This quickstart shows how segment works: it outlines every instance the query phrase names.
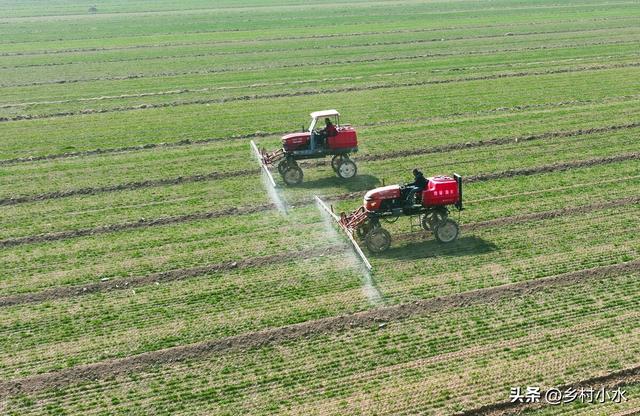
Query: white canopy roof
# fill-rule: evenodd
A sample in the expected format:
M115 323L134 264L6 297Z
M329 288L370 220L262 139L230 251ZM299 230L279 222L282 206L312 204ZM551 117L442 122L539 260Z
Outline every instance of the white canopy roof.
M339 112L338 111L334 109L319 111L318 111L310 113L311 117L314 118L318 118L334 116L339 116Z

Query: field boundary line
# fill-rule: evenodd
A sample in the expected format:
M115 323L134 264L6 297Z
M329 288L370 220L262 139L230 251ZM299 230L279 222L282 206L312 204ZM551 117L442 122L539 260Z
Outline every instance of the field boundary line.
M640 259L624 263L581 270L548 277L488 288L479 289L456 294L387 307L382 307L358 313L325 318L213 340L154 351L118 359L112 359L53 372L35 375L15 380L0 382L0 397L32 393L47 389L58 388L78 382L91 381L142 370L153 365L173 363L205 356L215 353L221 353L259 348L269 345L325 333L334 333L342 330L378 324L382 322L397 321L424 314L431 313L458 307L489 303L505 299L532 294L546 288L565 287L577 283L640 270ZM468 415L484 414L477 411ZM639 366L633 371L640 371Z
M106 281L94 282L71 286L60 286L39 291L8 295L0 297L0 308L19 305L73 297L118 290L124 290L156 283L182 280L215 272L224 272L262 266L272 265L294 260L307 259L323 255L327 256L336 253L336 245L322 248L283 252L275 255L245 258L237 260L153 273L148 275L119 278L112 281ZM551 219L559 217L584 213L640 203L640 196L609 201L599 202L592 204L534 213L524 214L465 224L461 225L462 231L470 231L531 221ZM397 234L393 239L397 241L410 241L423 240L424 231Z

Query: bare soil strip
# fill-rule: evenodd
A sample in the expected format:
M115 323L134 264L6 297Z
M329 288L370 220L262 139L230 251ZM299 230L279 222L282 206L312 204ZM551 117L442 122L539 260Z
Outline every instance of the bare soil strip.
M266 204L257 206L235 207L216 211L212 211L176 216L166 217L149 220L142 219L136 222L128 222L89 228L5 239L0 241L0 248L12 247L20 245L60 240L120 231L165 225L216 218L233 215L245 215L273 209L274 204ZM523 175L526 176L541 173L573 169L636 159L640 159L640 152L616 156L579 161L547 165L530 168L511 170L494 173L483 174L467 177L466 182L478 182ZM352 192L327 198L327 200L333 201L348 200L360 196L362 192ZM313 204L314 200L309 198L295 202L296 206Z
M120 359L114 359L9 381L0 382L0 398L18 394L31 394L42 390L59 388L69 385L140 371L150 366L161 364L168 364L218 353L259 348L267 345L309 337L320 334L352 329L356 327L364 327L385 322L402 320L413 316L477 304L484 304L535 293L543 289L567 286L578 283L620 274L634 272L640 269L640 260L567 273L551 277L465 292L457 294L388 307L384 307L353 314L326 318L214 340L145 353ZM489 414L487 409L468 414ZM634 369L632 375L636 376L640 369ZM588 380L593 383L597 383L598 379ZM630 375L625 373L624 377L629 379ZM501 409L502 404L493 405Z
M210 273L270 265L295 260L306 259L324 255L336 254L336 246L305 250L286 252L268 256L247 258L239 260L155 273L148 275L80 285L63 287L57 287L37 292L19 294L0 297L0 308L15 305L40 302L77 296L100 292L129 289L154 283L167 282L186 279ZM634 196L606 202L599 202L588 205L500 218L462 225L463 231L471 231L486 228L515 224L530 221L542 220L631 205L640 203L640 196ZM398 241L415 241L423 239L423 231L400 234L393 238Z
M224 179L234 177L255 175L259 173L259 169L244 170L221 172L212 172L207 174L133 182L99 187L89 187L38 194L10 197L0 199L0 206L14 205L18 204L83 195L92 195L104 193L183 184ZM502 145L517 142L574 137L636 128L640 127L640 121L623 125L617 125L569 131L550 132L534 135L515 137L498 138L482 141L446 144L439 146L368 155L357 157L361 161L374 161L411 156L440 153L463 149ZM509 175L527 175L527 169L477 175L465 178L467 182L495 179L492 175L502 177ZM327 165L324 161L302 163L310 167L322 166ZM560 165L549 165L550 170L564 170ZM534 168L529 168L532 173L540 173ZM628 155L621 155L625 161ZM586 165L591 161L585 161Z
M304 90L286 93L260 94L177 101L172 102L115 107L99 109L85 109L81 110L42 114L25 114L8 117L0 117L0 122L46 119L91 114L98 114L174 107L190 105L203 105L207 104L284 98L387 89L416 87L428 85L458 83L475 81L550 75L640 67L640 63L634 62L617 64L599 65L538 71L527 71L431 80L355 86L327 89ZM66 84L79 82L121 80L155 77L168 77L182 75L201 75L232 71L237 69L222 69L179 73L162 73L150 75L135 74L118 77L72 80L63 80L31 83L22 85L0 85L0 87L22 87L49 84ZM321 62L313 65L328 65L416 59L421 59L432 55L416 55L410 56L383 58L374 58L355 60L348 60L337 62ZM281 66L285 68L296 68L305 66L310 64L292 64Z
M247 140L245 139L283 135L289 131L258 132L231 136L200 139L187 139L174 142L149 143L141 145L102 149L95 149L80 151L0 160L0 166L22 163L78 157L97 155L121 153L161 148L170 148L197 145L201 145L224 141ZM412 122L419 122L450 117L476 116L514 111L522 111L534 109L564 107L575 105L582 105L624 101L630 99L638 99L638 95L629 95L620 97L613 101L608 99L604 100L577 100L538 104L522 105L511 107L503 107L481 111L453 113L441 116L431 117L421 117L408 119L390 120L378 122L364 123L359 127L377 127ZM595 128L596 132L603 132L621 129L639 127L640 123L632 123L623 125L617 125ZM531 140L527 137L533 138L538 136L523 136L519 137L494 139L508 142L512 140ZM571 135L568 131L542 133L544 135ZM435 153L448 150L445 145L442 149L433 151L427 153ZM474 147L475 142L465 144ZM375 155L364 155L364 157L375 157ZM493 142L489 140L484 143Z
M640 365L618 371L581 380L577 382L556 387L559 391L564 391L569 388L573 388L577 390L581 388L592 388L597 391L603 387L609 389L623 386L640 382ZM458 413L455 415L464 416L495 416L518 415L522 414L525 410L544 407L550 405L542 400L538 403L513 403L509 401L500 402L482 406L478 408ZM543 391L540 396L545 397L545 391ZM632 412L628 414L636 414Z

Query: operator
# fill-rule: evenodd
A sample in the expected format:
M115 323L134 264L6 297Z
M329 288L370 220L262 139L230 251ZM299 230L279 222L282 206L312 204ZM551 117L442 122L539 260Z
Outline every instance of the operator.
M408 190L406 198L406 204L410 206L414 204L415 200L415 196L417 192L422 191L427 185L428 181L424 176L422 172L416 168L412 171L414 178L414 182L407 184L405 189Z
M325 128L319 131L316 137L318 147L324 147L327 138L336 136L338 133L337 128L333 124L329 118L325 118Z

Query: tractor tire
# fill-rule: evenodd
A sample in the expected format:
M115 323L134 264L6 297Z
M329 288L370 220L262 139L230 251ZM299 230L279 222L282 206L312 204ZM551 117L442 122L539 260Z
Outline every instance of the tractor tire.
M287 160L285 159L279 162L277 166L277 169L280 174L280 175L284 175L284 173L286 170L289 164Z
M334 155L331 161L331 166L334 172L338 173L338 168L344 157L343 155Z
M281 176L286 184L291 186L300 184L303 180L303 171L299 166L295 165L294 166L288 165L284 172Z
M436 225L434 231L435 237L439 242L444 244L452 242L457 239L459 232L459 228L458 224L454 221L450 219L447 219Z
M388 231L381 227L375 227L365 235L365 244L371 253L381 253L385 251L390 247L391 241L391 236Z
M448 212L445 210L435 210L425 214L421 216L421 222L422 228L426 231L434 231L437 225L445 221L448 217Z
M345 179L350 179L357 175L357 166L352 160L345 158L338 166L337 173L340 178Z

